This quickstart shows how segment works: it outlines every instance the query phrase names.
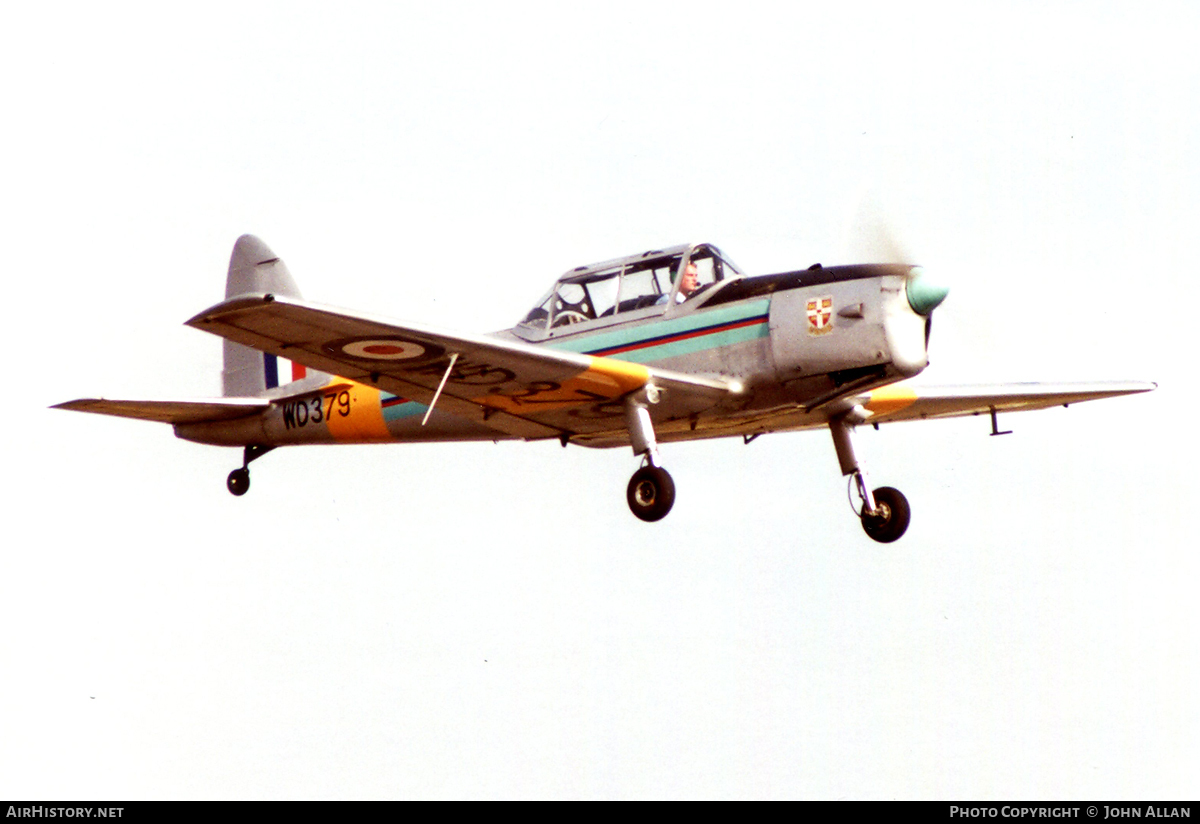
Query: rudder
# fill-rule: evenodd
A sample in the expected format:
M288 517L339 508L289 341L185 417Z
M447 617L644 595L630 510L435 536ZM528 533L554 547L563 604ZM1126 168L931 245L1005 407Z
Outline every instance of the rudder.
M269 293L297 298L301 297L299 290L284 262L259 238L248 234L240 237L234 246L229 265L225 294L226 299L240 295ZM222 379L222 394L227 397L254 397L280 385L279 362L276 357L225 339ZM304 366L293 365L292 374L284 376L283 384L304 377Z

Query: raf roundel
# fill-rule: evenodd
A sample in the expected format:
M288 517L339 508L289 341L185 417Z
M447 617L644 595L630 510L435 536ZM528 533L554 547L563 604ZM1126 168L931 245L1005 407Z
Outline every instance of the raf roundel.
M444 353L443 348L433 344L395 337L383 337L379 338L365 338L345 339L327 344L325 348L332 354L343 354L357 359L383 361L412 361L427 360L439 357Z

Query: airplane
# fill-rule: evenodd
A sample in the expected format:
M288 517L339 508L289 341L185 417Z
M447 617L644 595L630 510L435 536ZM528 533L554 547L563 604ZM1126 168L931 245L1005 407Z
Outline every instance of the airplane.
M749 277L713 244L696 243L656 249L566 271L514 328L486 335L468 335L305 302L284 262L261 240L246 234L237 240L231 256L224 300L192 317L186 325L224 337L223 397L199 400L144 400L78 399L53 407L169 423L181 439L243 449L243 464L228 475L226 488L237 497L249 491L249 464L279 446L312 444L558 439L563 446L629 447L642 462L627 486L627 503L634 516L650 523L666 516L675 502L675 482L662 464L658 444L740 435L747 443L767 433L828 428L840 467L858 501L854 508L868 537L884 544L900 539L912 514L905 495L889 486L871 489L853 448L852 432L858 425L987 414L998 436L997 415L1149 391L1157 386L1148 382L1030 383L948 387L920 387L908 381L926 368L933 312L947 297L949 288L922 267L899 263L822 267Z

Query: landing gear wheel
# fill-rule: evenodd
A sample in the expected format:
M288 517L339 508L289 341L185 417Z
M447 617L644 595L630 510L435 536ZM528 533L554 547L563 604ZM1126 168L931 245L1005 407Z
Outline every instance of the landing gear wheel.
M242 468L232 470L227 479L227 487L230 493L236 496L242 496L247 492L250 486L250 475L248 469Z
M881 543L891 543L903 536L910 522L911 512L908 502L902 492L890 487L880 487L873 492L878 512L873 515L863 512L860 516L864 531L874 540Z
M660 520L668 514L674 503L675 491L673 480L668 472L660 467L644 466L632 476L627 489L627 499L629 507L635 516L644 521L651 522Z

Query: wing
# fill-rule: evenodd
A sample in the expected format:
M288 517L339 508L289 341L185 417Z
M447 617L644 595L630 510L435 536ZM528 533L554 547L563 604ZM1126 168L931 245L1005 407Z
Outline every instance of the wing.
M655 417L687 417L736 397L743 390L739 384L660 370L622 360L564 352L488 336L466 336L311 304L296 299L266 294L233 297L187 320L188 325L325 372L378 387L427 405L437 396L437 408L521 438L542 438L609 431L624 427L621 398L650 384L662 391L662 402L655 407Z
M1033 410L1150 391L1156 388L1157 384L1144 382L1054 383L1020 383L966 386L921 386L903 382L870 391L861 403L872 415L869 422L875 423L984 414L988 413Z
M117 400L84 398L58 404L50 408L94 413L174 424L232 420L260 412L270 406L269 401L250 399L177 400Z

